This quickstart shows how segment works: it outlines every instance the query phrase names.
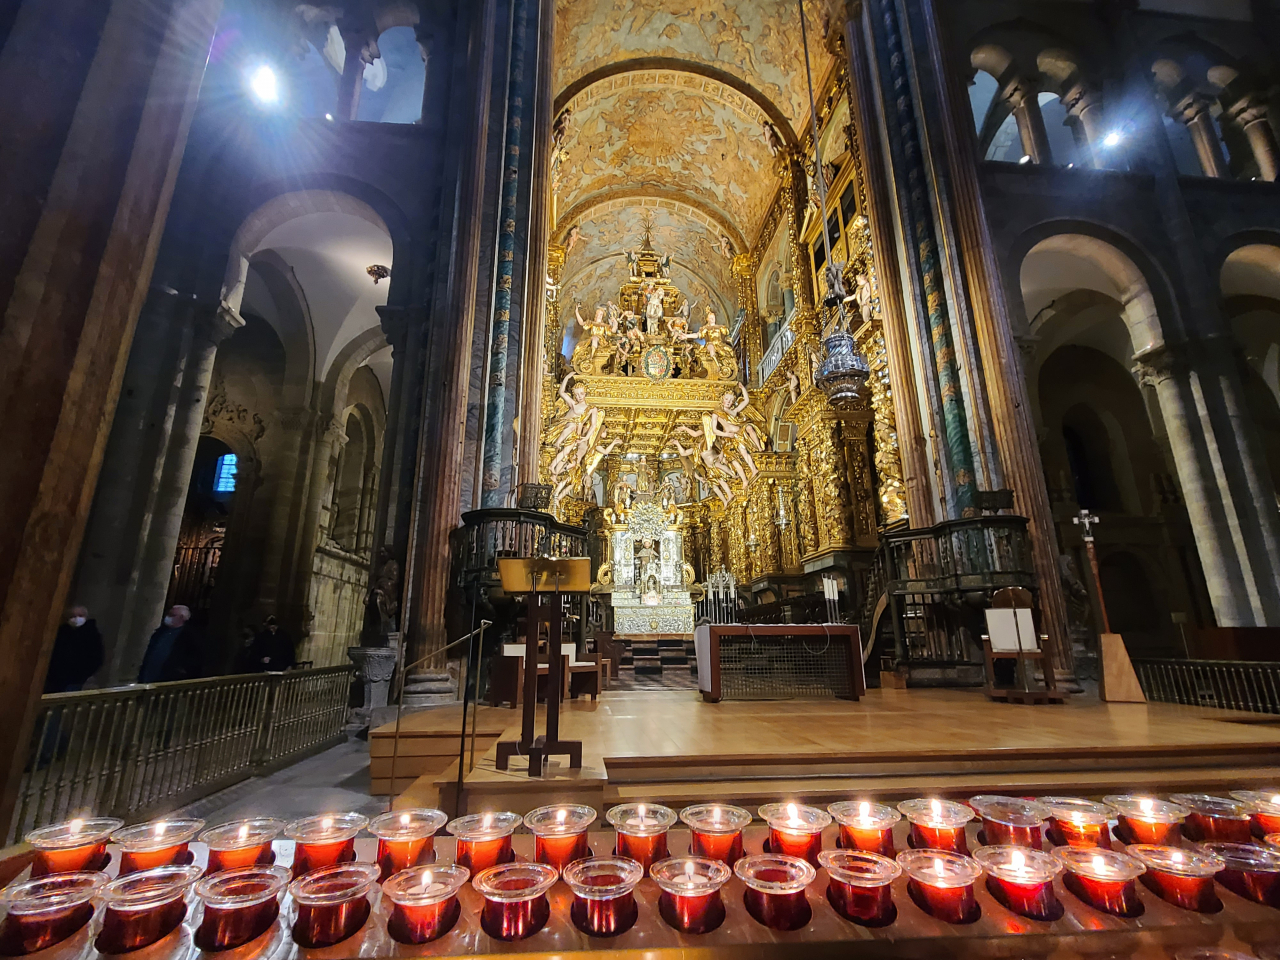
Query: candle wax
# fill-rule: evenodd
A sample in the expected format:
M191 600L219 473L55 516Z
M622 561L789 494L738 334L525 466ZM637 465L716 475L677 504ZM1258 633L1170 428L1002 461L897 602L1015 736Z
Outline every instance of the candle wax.
M1068 872L1063 875L1064 885L1079 899L1098 910L1125 917L1135 917L1141 915L1144 909L1137 895L1135 881L1131 879L1123 880L1100 880Z
M511 902L504 902L485 899L481 914L481 926L488 935L497 939L507 941L519 940L534 935L543 928L550 916L548 897L544 894L531 899Z
M1176 845L1178 836L1178 823L1160 822L1122 815L1118 817L1117 835L1124 843L1139 843L1159 845Z
M822 850L822 834L801 832L771 827L769 838L769 852L793 856L807 861L813 865L818 866L817 856Z
M1039 826L1031 826L1013 825L984 818L982 829L981 843L992 845L1015 845L1040 850L1042 846L1041 830Z
M397 942L409 944L419 944L433 941L445 935L453 928L461 914L458 898L454 896L435 903L422 905L394 904L387 926L388 933Z
M343 840L323 842L304 843L300 841L296 843L293 867L293 876L297 878L321 868L355 861L356 857L353 837Z
M244 945L265 933L274 923L279 914L279 902L275 896L258 903L244 906L220 907L206 904L202 921L195 934L196 945L203 951L219 951Z
M743 899L748 911L754 919L772 929L787 931L800 929L808 924L813 914L804 890L793 893L770 893L746 887ZM757 875L760 880L788 880L790 875L782 871L761 870ZM776 873L776 877L769 874Z
M500 837L478 840L457 840L455 861L458 865L467 867L473 875L487 868L512 861L514 857L510 834Z
M879 854L891 858L896 855L893 838L892 828L874 829L865 829L842 824L840 828L840 845L843 849L860 851Z
M964 827L937 827L912 822L909 835L909 845L915 849L937 849L967 855L969 851Z
M933 918L952 924L961 924L974 922L980 916L980 909L975 898L972 884L949 887L943 887L917 881L913 878L908 880L908 890L914 902Z
M194 860L186 842L159 849L139 851L122 850L118 875L122 876L138 871L176 864L186 865Z
M177 928L187 914L187 904L180 895L171 901L142 909L119 909L108 906L104 915L102 927L95 941L95 948L102 954L116 954L130 952L157 942Z
M608 937L624 933L634 925L638 917L638 908L632 892L607 899L594 899L575 896L571 911L571 919L578 929L589 936Z
M635 836L619 832L616 836L616 852L618 856L626 857L636 861L647 871L654 863L667 858L669 854L666 831L652 836Z
M1100 847L1106 849L1112 849L1110 831L1107 824L1097 824L1079 823L1067 818L1053 818L1048 821L1047 832L1050 840L1056 845L1086 848Z
M1250 819L1240 819L1207 815L1193 810L1187 816L1182 827L1182 832L1186 838L1196 842L1211 841L1219 841L1249 843L1252 838L1252 825Z
M742 832L726 833L708 833L692 830L690 840L690 855L718 860L732 866L743 854Z
M1205 913L1215 912L1223 907L1215 891L1213 876L1203 877L1181 876L1149 867L1147 871L1140 878L1144 886L1158 895L1162 900L1184 909Z
M535 861L549 865L561 870L574 861L584 859L590 856L587 832L562 836L552 836L534 835L534 857Z
M207 873L214 873L239 867L269 865L275 863L275 854L270 842L263 844L225 850L209 849Z
M832 907L842 916L849 920L864 926L877 927L888 925L896 919L897 910L893 902L891 885L887 883L871 887L856 885L830 879L827 890L827 898Z
M93 902L85 902L57 910L46 910L35 913L21 913L11 910L0 924L0 956L18 956L39 951L60 943L76 933L90 922L95 910Z
M382 881L403 870L416 866L430 864L434 859L434 837L423 837L406 840L379 838L376 860L381 870L379 880Z
M1054 893L1052 881L1021 883L988 874L986 881L986 887L996 901L1010 910L1025 918L1048 921L1060 918L1064 912L1064 907Z
M105 840L78 847L38 851L32 865L31 878L36 878L52 874L83 871L95 871L104 870L110 861Z
M371 905L367 896L361 895L337 903L316 905L297 904L297 915L292 931L294 941L301 946L308 948L325 947L345 940L353 935L364 925L371 911Z

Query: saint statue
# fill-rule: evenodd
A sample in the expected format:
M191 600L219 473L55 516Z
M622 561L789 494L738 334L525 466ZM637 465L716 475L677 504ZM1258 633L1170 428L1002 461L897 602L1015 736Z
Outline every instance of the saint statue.
M662 291L654 285L650 284L644 288L645 308L645 333L650 336L655 336L659 334L664 315Z

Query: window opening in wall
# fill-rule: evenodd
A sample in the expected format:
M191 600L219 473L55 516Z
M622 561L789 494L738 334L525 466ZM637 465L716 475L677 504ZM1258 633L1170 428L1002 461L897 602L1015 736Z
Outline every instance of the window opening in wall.
M236 483L236 476L237 458L235 454L225 454L218 458L215 469L213 489L217 493L227 493L235 491Z
M1061 166L1078 163L1079 159L1076 140L1070 124L1066 109L1057 95L1051 92L1041 91L1037 97L1045 127L1054 164Z

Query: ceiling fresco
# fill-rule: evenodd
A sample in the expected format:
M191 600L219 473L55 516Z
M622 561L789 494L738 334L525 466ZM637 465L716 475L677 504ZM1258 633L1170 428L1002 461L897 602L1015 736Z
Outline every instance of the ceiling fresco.
M780 185L762 132L765 116L753 103L723 85L701 77L672 72L644 71L608 78L587 88L569 104L572 114L561 163L560 209L567 211L613 191L649 186L688 196L733 225L742 236L753 240Z
M619 62L648 57L677 58L720 70L746 83L775 104L795 128L809 113L797 8L793 0L567 0L558 0L555 56L557 67L555 86L557 91L597 70ZM815 82L825 66L825 54L819 44L812 48L824 61L815 63Z

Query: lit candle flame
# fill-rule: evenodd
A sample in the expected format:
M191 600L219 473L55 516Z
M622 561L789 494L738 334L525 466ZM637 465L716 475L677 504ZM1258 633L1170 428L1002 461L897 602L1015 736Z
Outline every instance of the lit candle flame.
M486 812L483 816L481 825L483 829L491 828L493 817L492 813Z
M432 882L432 872L429 870L424 870L420 883L420 891L425 893L431 884Z
M644 804L637 804L637 814L640 820L643 821L645 817L646 811Z
M935 858L933 863L934 871L940 878L944 876L945 869L944 866L944 861L940 858Z
M1011 854L1011 865L1014 870L1019 873L1025 872L1026 866L1024 854L1020 851L1014 850Z
M1154 808L1153 800L1146 798L1142 798L1139 803L1141 812L1148 815L1152 813Z
M1094 855L1092 861L1092 865L1095 872L1102 873L1106 873L1106 861L1101 855Z
M80 818L71 819L69 826L70 833L73 835L79 834L82 830L84 825L84 820Z
M405 813L400 816L400 822L402 826L408 826L411 821L411 816L407 813Z
M1083 824L1083 818L1082 814L1078 812L1074 812L1072 815L1072 819L1075 824L1079 826Z
M788 823L789 826L798 827L802 825L798 813L798 807L793 803L787 805Z
M567 810L562 808L563 809L558 810L556 816L557 823L562 825L565 823L567 816Z
M1269 801L1274 805L1280 806L1280 795L1273 795Z
M711 819L713 823L718 823L720 819L720 808L717 806L712 808L712 812ZM692 866L692 863L687 866Z
M688 879L692 881L695 875L695 864L690 860L685 862L685 873Z
M1177 863L1181 863L1183 859L1182 851L1175 850L1172 854L1171 858L1173 862Z
M163 821L156 824L154 828L154 835L158 838L163 837L167 826L167 824Z
M933 819L936 821L941 818L942 810L942 806L940 801L936 799L931 801L931 811Z
M870 803L865 801L860 804L859 811L859 816L862 821L870 821L871 817L870 813L871 809Z
M249 824L242 824L238 830L238 840L243 841L247 838L249 831Z
M326 830L330 829L333 825L334 821L332 817L324 817L321 822L322 829Z

